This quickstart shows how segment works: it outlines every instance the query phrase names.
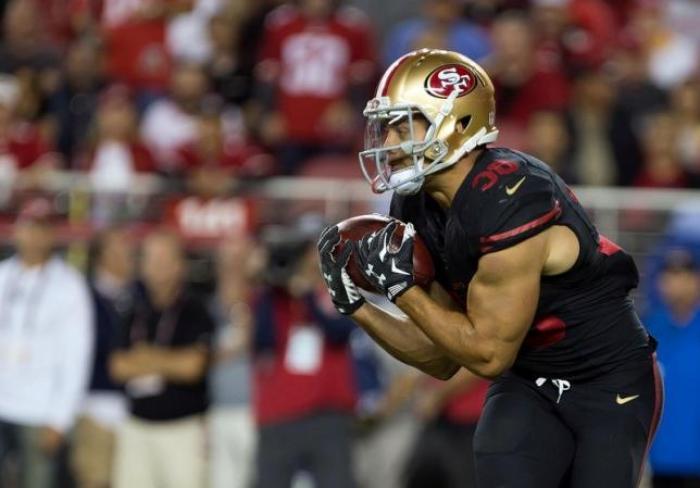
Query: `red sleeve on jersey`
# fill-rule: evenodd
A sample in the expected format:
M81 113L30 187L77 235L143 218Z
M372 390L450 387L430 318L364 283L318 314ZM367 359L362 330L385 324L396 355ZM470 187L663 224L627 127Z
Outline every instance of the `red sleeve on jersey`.
M494 161L486 169L493 168L494 175L487 185L478 185L471 189L469 201L465 210L468 216L468 229L478 240L479 249L482 254L498 251L512 246L535 235L555 223L562 213L561 204L555 197L554 184L548 176L520 166L517 161L511 161L514 167L505 165L504 161ZM473 181L479 181L476 176ZM496 168L502 171L495 172Z
M529 235L549 226L553 222L561 215L561 208L560 203L556 200L554 208L545 214L519 226L504 232L480 238L480 248L482 253L486 253L495 250L495 246L502 242L516 239L520 236Z
M598 249L603 255L610 256L622 250L622 248L618 245L604 236L600 234L599 239Z

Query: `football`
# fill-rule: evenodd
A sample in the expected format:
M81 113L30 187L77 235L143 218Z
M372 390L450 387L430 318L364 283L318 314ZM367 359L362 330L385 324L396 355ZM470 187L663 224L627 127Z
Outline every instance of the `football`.
M366 235L381 229L391 222L398 220L385 215L375 214L367 214L353 217L338 223L339 232L342 242L335 248L335 255L347 245L347 241L358 241ZM424 287L430 284L434 278L434 267L432 259L427 247L420 236L416 234L414 242L413 261L415 282L419 285ZM348 274L355 284L366 291L377 292L365 277L360 268L355 258L355 254L351 254L347 267ZM393 235L390 244L397 249L401 242L405 225L401 221Z

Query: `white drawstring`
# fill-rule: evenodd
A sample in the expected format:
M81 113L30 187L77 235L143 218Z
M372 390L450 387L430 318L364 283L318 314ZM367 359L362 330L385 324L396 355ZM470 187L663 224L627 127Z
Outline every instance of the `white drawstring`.
M562 379L551 379L552 384L558 389L558 395L556 403L560 403L563 393L571 389L571 384L569 381ZM535 380L536 386L540 387L546 383L547 379L548 378L540 377Z
M562 396L564 392L569 390L571 387L571 385L569 381L561 379L552 379L552 383L558 388L558 394L557 403L559 403Z

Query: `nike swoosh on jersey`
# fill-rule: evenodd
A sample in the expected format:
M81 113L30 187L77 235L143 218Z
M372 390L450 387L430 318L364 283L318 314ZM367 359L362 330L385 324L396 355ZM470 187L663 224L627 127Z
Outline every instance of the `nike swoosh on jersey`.
M522 184L526 178L526 176L523 176L519 181L512 186L506 186L505 190L507 195L512 196L519 188Z
M622 405L632 401L638 398L639 396L640 395L635 395L624 397L622 397L618 394L616 398L616 403L620 405Z

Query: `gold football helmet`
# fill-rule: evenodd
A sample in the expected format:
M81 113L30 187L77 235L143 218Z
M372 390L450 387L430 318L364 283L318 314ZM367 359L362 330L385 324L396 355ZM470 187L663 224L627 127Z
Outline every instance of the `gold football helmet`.
M494 87L489 77L479 65L467 57L455 52L431 49L423 49L406 54L393 63L384 74L378 86L375 97L368 102L364 112L367 122L365 137L365 150L359 153L360 164L365 177L377 193L395 189L399 194L414 194L420 190L426 176L450 167L475 148L495 141L499 134L494 124L495 114ZM399 144L386 145L389 126L408 121L408 137ZM412 158L413 165L392 171L389 154L399 152ZM414 120L417 115L422 117L429 123L426 135L421 141L414 138Z

